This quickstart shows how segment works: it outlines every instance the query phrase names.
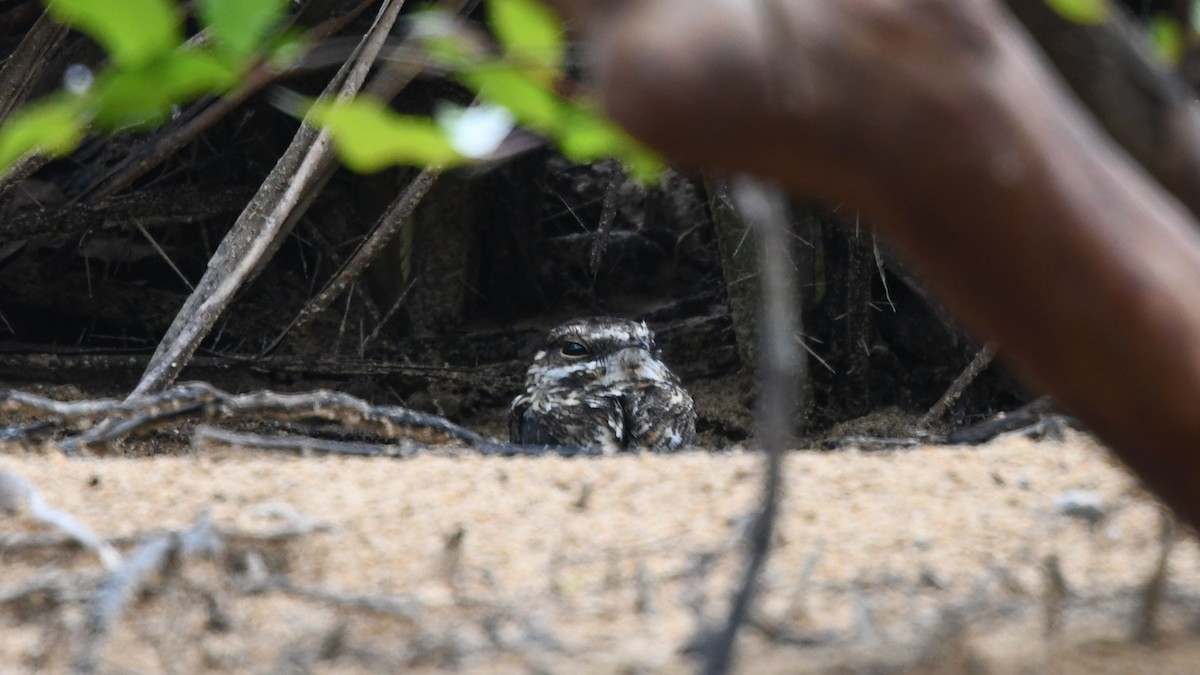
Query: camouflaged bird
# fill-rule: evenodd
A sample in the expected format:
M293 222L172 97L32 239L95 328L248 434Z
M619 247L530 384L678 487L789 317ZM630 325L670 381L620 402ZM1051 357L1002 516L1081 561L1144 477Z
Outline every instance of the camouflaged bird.
M553 445L599 449L607 455L626 450L673 451L692 442L695 431L695 412L693 400L674 375L660 359L653 334L644 323L614 318L590 318L571 320L551 330L542 349L537 352L526 376L526 391L513 400L509 417L511 441L525 445Z

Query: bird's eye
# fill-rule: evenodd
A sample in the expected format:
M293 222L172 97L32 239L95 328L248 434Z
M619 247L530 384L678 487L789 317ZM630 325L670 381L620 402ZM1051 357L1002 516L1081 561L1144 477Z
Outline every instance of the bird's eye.
M572 341L568 341L563 343L561 350L562 355L569 357L575 358L587 355L589 352L588 348L582 343Z

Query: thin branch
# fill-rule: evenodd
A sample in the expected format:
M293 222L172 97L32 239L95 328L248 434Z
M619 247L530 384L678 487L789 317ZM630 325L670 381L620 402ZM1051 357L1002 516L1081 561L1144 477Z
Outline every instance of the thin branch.
M305 124L219 247L197 288L187 300L164 337L141 380L132 393L133 397L160 390L174 380L237 293L259 270L287 233L296 208L306 195L312 196L314 184L322 182L333 164L330 135ZM322 94L323 99L336 95L339 99L348 98L358 91L391 30L402 5L402 0L390 0L382 6L374 24L361 43L354 58L347 63Z
M946 437L946 442L953 444L978 444L986 442L1001 434L1027 427L1039 421L1052 412L1054 401L1048 396L1043 396L1015 410L1007 412L975 425L954 431Z
M41 72L51 62L49 57L69 31L65 26L55 21L48 12L43 12L0 68L0 120L7 119L12 112L26 97L30 88L38 82Z
M615 223L619 182L625 177L617 163L611 162L607 168L606 174L607 180L602 201L602 209L601 216L596 228L595 238L589 256L589 271L594 284L600 269L601 260L606 248Z
M1175 518L1170 512L1164 510L1160 515L1160 530L1157 555L1154 570L1141 590L1139 607L1135 617L1134 640L1144 644L1152 642L1159 635L1162 607L1166 592L1169 573L1169 558L1176 535Z
M199 425L193 434L192 447L201 450L208 450L218 447L279 451L283 451L299 455L324 454L366 457L384 457L400 459L414 456L419 450L410 441L397 444L377 444L339 441L303 436L236 432L207 425Z
M732 194L739 210L753 229L758 245L763 304L760 341L759 442L767 453L761 509L750 534L750 545L743 578L733 600L725 626L705 644L704 673L716 675L728 672L731 666L736 635L749 613L757 587L758 577L769 553L782 481L782 457L792 441L792 421L797 408L798 386L805 362L803 352L797 348L796 336L800 329L796 274L788 259L788 225L786 201L781 192L744 178L734 184Z
M296 584L286 577L270 577L252 591L257 592L276 592L346 610L357 612L364 612L418 622L423 617L425 607L420 601L412 598L396 597L357 593L352 593L317 587Z
M0 393L0 409L17 412L50 414L70 426L88 426L100 419L107 419L110 423L98 425L79 436L62 442L61 446L68 450L106 443L183 419L228 420L268 418L283 421L322 420L340 422L348 428L393 437L424 439L447 439L474 446L483 446L486 440L475 432L436 416L401 407L372 405L348 394L325 390L295 394L286 394L264 391L234 395L200 382L179 385L163 392L120 400L112 399L72 402L60 402L20 392L11 391Z
M934 405L918 421L916 427L918 431L926 429L934 421L940 418L951 405L961 396L964 391L992 361L996 353L996 346L989 342L982 347Z
M438 173L427 169L420 172L394 201L354 252L324 286L305 306L292 321L263 351L263 356L272 353L292 330L303 326L324 310L353 283L379 254L399 229L402 223L411 215L437 179Z
M194 291L195 287L166 252L140 222L135 221L134 225L155 251L166 263L177 276L190 290Z
M155 574L163 570L176 557L201 554L220 550L222 544L212 527L211 517L203 513L192 526L182 532L156 536L149 539L127 557L122 565L113 571L102 583L88 605L85 621L86 632L72 669L76 673L95 673L104 646L113 626L118 622L133 599Z
M69 513L52 507L47 503L39 490L25 478L9 471L0 470L0 512L18 513L24 511L35 521L59 530L73 541L95 552L106 569L111 570L121 564L121 557L114 547L85 526Z
M1042 564L1043 587L1042 591L1043 613L1043 634L1046 639L1050 640L1059 636L1063 627L1063 617L1070 591L1061 569L1059 558L1056 553L1045 557Z
M50 57L68 32L66 27L55 21L47 12L43 12L0 68L0 120L7 120L12 112L27 96L31 87L38 82L40 73L51 62ZM0 198L30 175L51 161L44 155L29 155L20 160L6 172L0 174Z
M281 451L297 454L324 454L401 459L406 459L420 453L437 449L427 443L422 443L409 438L400 438L398 444L379 444L340 441L297 435L283 436L236 432L200 424L193 433L192 446L202 451L218 447L248 448L258 450ZM603 450L592 448L553 446L536 446L519 445L497 440L485 439L473 449L483 455L507 457L524 457L554 455L564 457L587 456L603 456Z
M192 105L192 114L184 114L178 124L173 124L131 149L124 159L107 172L83 197L92 202L117 193L185 146L241 105L253 95L288 73L262 63L250 70L237 90L215 100ZM342 29L377 0L361 0L348 11L325 21L305 33L304 40L311 43L317 42Z

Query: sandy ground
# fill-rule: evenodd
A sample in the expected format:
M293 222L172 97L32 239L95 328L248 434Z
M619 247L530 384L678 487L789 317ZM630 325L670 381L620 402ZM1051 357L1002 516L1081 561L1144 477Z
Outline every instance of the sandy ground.
M405 460L285 457L229 451L147 459L80 459L10 450L0 456L0 468L31 480L46 499L130 552L149 533L186 528L206 512L226 539L223 553L179 560L128 598L128 608L111 627L87 623L104 572L95 554L67 545L25 516L0 514L0 672L61 671L87 660L88 644L99 672L488 672L605 673L690 672L699 632L723 617L740 566L744 534L757 504L762 457L746 452L585 459L431 456ZM1064 442L1034 442L1010 436L979 448L929 448L891 452L795 452L786 459L787 491L755 621L739 642L739 673L797 672L1197 672L1200 668L1200 556L1191 534L1177 534L1168 559L1169 577L1158 612L1158 638L1148 645L1132 641L1147 581L1157 565L1162 512L1089 437L1074 434ZM1107 516L1095 523L1062 514L1055 501L1068 490L1083 490L1103 503ZM1056 593L1047 561L1056 556L1065 587Z

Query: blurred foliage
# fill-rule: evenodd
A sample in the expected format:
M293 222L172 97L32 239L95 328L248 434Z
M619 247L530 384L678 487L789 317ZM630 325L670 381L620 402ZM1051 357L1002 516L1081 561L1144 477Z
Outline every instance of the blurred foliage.
M586 98L561 96L556 89L564 79L565 33L558 18L538 0L489 0L486 10L500 50L476 48L462 26L449 17L427 12L417 18L424 27L437 26L422 41L436 64L487 102L505 107L511 116L482 103L465 111L448 107L434 118L400 115L377 101L362 99L317 104L291 96L278 96L290 111L328 129L343 163L354 171L371 172L397 163L446 168L493 157L516 123L557 143L567 156L580 163L613 156L624 162L634 177L646 182L656 179L664 162L609 121ZM297 37L279 29L287 7L287 0L197 0L195 10L206 39L183 42L182 9L171 0L47 0L47 9L56 19L89 36L109 54L109 63L94 75L85 68L68 76L65 90L18 111L0 127L0 176L28 154L66 155L73 150L90 129L107 134L124 128L152 126L165 120L177 106L207 95L220 95L234 88L253 65L297 52Z
M1178 65L1182 60L1186 49L1187 37L1183 26L1176 19L1165 14L1157 14L1151 18L1148 26L1151 44L1156 56L1161 62L1172 65Z
M351 169L362 172L376 171L395 164L450 166L460 163L465 159L450 142L445 131L429 118L416 116L404 116L394 113L383 104L369 98L364 98L342 104L318 102L309 109L309 119L327 129L336 142L342 162Z
M1076 23L1091 25L1102 23L1107 20L1112 9L1109 0L1046 0L1047 4L1061 16L1066 19Z
M286 8L286 0L198 0L195 6L208 39L195 45L184 44L181 8L169 0L48 0L45 7L57 20L87 35L107 52L110 62L96 74L79 65L68 73L66 89L20 111L0 127L0 174L29 154L63 155L72 151L90 128L109 133L125 128L150 126L164 121L178 105L205 95L221 94L236 86L248 68L264 55L290 46L290 38L275 33Z
M1181 64L1187 51L1188 46L1200 33L1200 0L1189 0L1189 4L1183 6L1173 5L1172 12L1163 11L1163 5L1146 3L1139 9L1130 3L1126 3L1145 23L1151 49L1160 62L1173 66ZM1045 0L1046 4L1066 20L1085 25L1096 25L1106 22L1114 8L1111 0ZM1190 24L1184 17L1190 17Z
M556 143L565 156L579 164L613 156L623 163L632 177L643 182L654 182L665 166L661 159L603 116L594 103L583 97L564 97L556 89L564 79L565 33L558 18L537 0L487 0L488 22L498 42L499 54L481 46L453 18L431 11L417 16L417 33L432 60L485 102L507 108L515 122ZM354 171L374 171L393 163L409 163L446 168L480 159L487 159L500 149L508 130L498 127L496 114L458 114L434 116L446 144L435 143L427 118L401 115L362 98L315 107L315 120L326 125L334 139L342 161ZM347 120L353 118L370 119L370 125L332 124L330 119ZM446 146L454 149L456 154L446 154Z

